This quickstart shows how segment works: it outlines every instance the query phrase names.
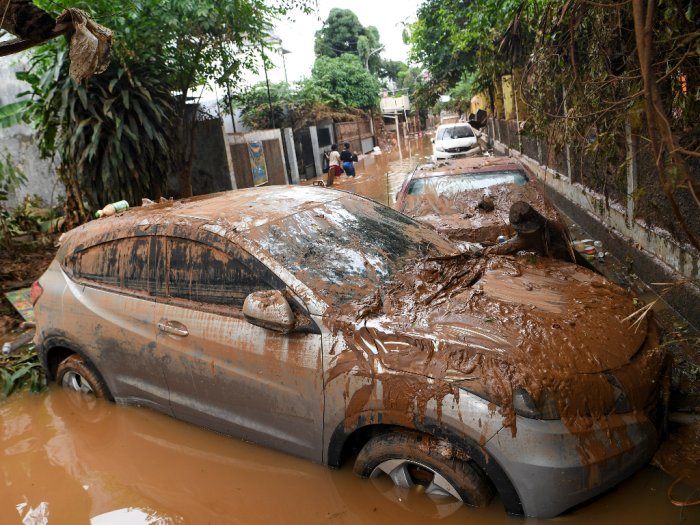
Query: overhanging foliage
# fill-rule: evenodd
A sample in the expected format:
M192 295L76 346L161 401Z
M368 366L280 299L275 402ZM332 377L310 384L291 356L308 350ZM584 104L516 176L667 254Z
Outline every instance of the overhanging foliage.
M547 142L559 149L572 144L608 159L609 171L603 174L613 186L625 186L624 129L629 126L642 143L650 145L661 189L670 205L677 226L682 229L680 237L699 249L697 212L700 205L700 183L697 166L700 160L700 10L694 0L631 0L627 2L575 0L557 2L553 0L497 1L426 0L418 10L418 20L409 30L413 59L422 62L432 74L426 92L433 96L446 92L466 73L474 73L474 94L485 89L496 101L501 75L513 74L520 110L527 115L527 132L548 138ZM695 232L687 224L695 220Z
M84 85L76 83L68 76L68 63L65 45L54 44L45 47L36 53L30 71L17 75L31 85L33 96L24 118L38 126L40 150L49 158L58 152L60 164L58 172L75 207L76 220L86 220L92 212L109 202L124 199L134 204L139 203L142 197L158 195L172 164L172 146L173 124L175 118L173 97L154 70L137 65L128 70L113 62L104 74L90 78ZM53 67L45 71L40 65L53 62Z

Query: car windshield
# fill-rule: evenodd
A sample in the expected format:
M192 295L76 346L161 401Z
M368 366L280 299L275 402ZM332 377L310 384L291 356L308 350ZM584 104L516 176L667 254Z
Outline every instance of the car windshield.
M419 178L412 181L408 189L408 195L420 195L428 192L439 195L450 195L467 191L482 189L497 185L506 184L512 184L520 186L524 185L528 180L525 174L520 171L493 171L484 173L469 173Z
M363 298L376 287L390 280L396 272L425 255L442 256L457 253L456 248L432 230L389 208L369 200L352 197L343 197L262 226L256 230L255 241L295 276L323 297L327 303L338 305L345 302Z
M443 140L464 138L473 137L474 134L470 126L465 125L463 126L457 126L445 128L438 140Z

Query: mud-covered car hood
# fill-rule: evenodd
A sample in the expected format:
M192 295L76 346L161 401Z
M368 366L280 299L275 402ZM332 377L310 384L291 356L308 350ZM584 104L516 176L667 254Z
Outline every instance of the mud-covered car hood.
M629 395L625 411L645 408L652 381L663 363L663 352L658 349L644 319L636 325L628 318L635 310L633 299L628 293L595 273L572 264L538 257L462 257L421 261L355 307L334 312L359 374L391 381L393 376L407 375L426 377L426 389L435 390L435 384L445 384L453 392L459 387L478 393L500 406L507 425L514 427L513 397L516 391L525 390L536 400L549 395L555 395L559 413L570 422L580 415L605 415L614 408L622 390ZM644 347L643 358L636 357Z
M414 292L400 301L384 301L384 315L368 317L364 324L381 343L386 366L439 378L448 369L454 379L466 355L477 354L493 357L508 363L528 365L536 361L539 367L566 370L575 373L599 373L625 365L640 348L646 337L646 321L634 329L626 318L636 309L629 294L599 275L575 265L542 258L494 258L481 268L471 285L463 282L443 282L427 295L428 284L420 278L414 281ZM409 341L423 340L414 347ZM426 352L424 346L433 346L432 350ZM424 303L433 296L429 305Z

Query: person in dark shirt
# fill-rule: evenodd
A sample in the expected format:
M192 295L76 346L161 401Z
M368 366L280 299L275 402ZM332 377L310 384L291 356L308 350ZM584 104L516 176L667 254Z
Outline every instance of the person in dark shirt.
M349 151L350 144L346 142L343 150L340 154L340 159L342 163L342 167L347 175L354 177L356 173L355 172L354 162L358 161L357 155Z

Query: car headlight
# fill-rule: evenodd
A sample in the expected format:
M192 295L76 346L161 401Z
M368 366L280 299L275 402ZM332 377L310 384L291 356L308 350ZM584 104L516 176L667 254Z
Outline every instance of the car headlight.
M549 420L555 420L560 418L557 402L554 398L545 394L536 402L526 390L522 389L516 389L513 394L513 404L515 412L520 416L532 419Z
M443 152L445 151L444 147L437 145L436 144L435 149L436 151Z

